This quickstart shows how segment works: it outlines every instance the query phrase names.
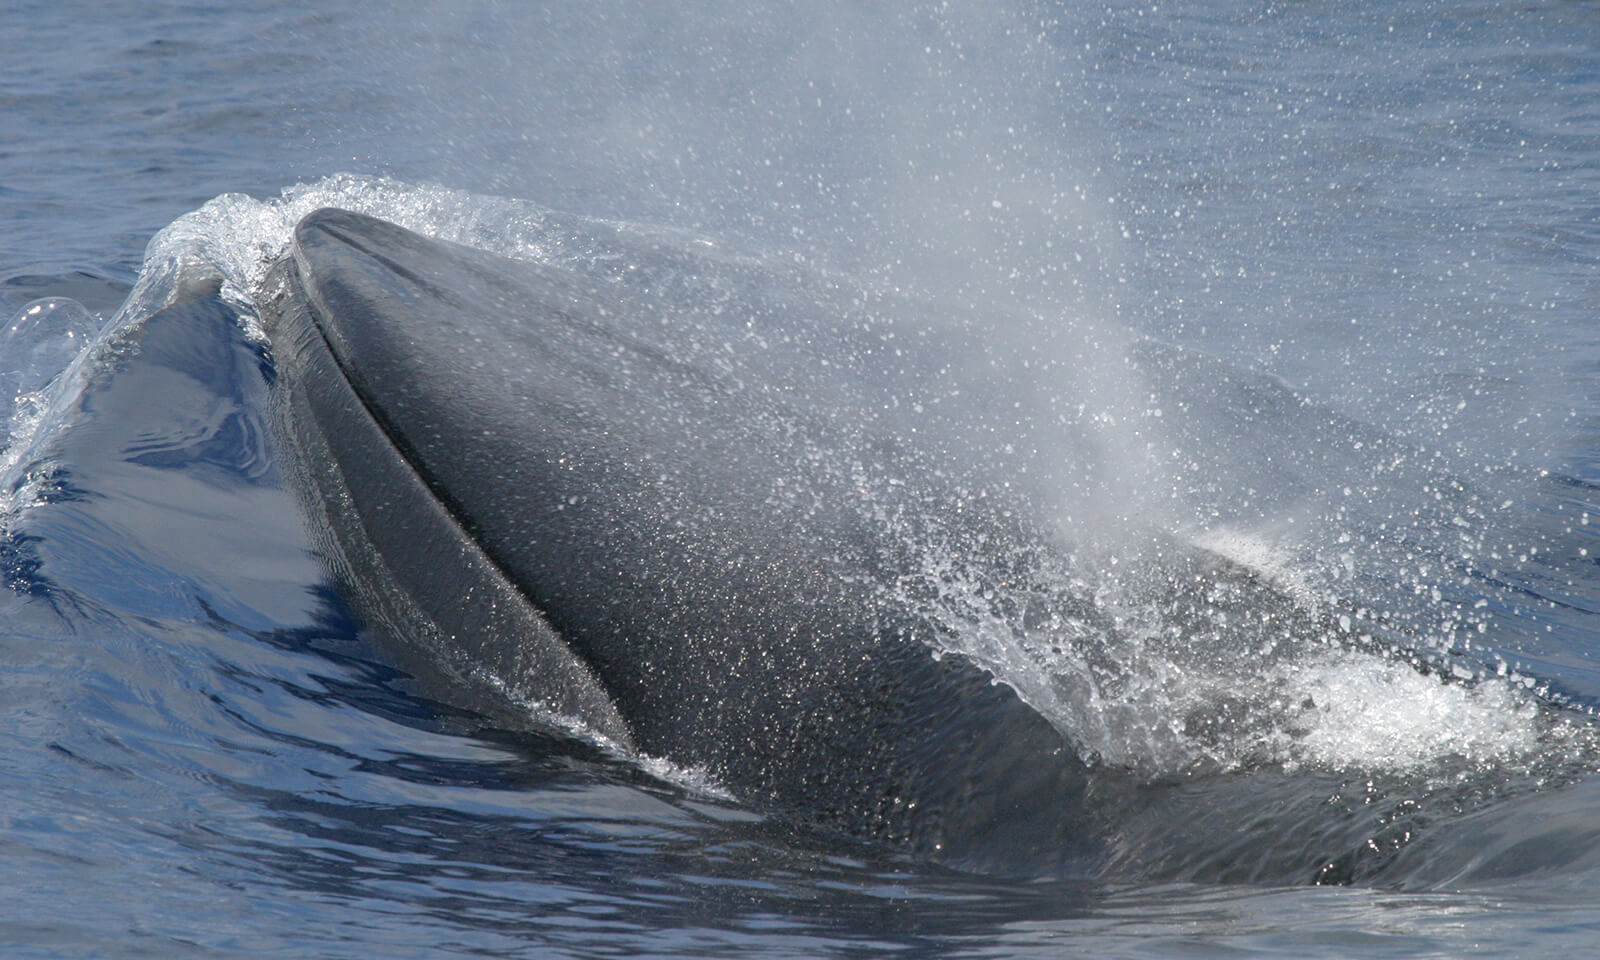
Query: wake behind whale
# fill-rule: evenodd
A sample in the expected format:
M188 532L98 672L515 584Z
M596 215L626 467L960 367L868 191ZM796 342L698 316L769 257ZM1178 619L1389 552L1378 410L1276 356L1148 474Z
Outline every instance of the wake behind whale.
M622 747L701 769L741 797L802 823L878 840L964 867L1011 873L1151 873L1192 878L1345 881L1404 871L1419 797L1467 807L1499 795L1481 784L1362 777L1361 764L1412 774L1533 754L1554 723L1529 700L1420 636L1414 622L1329 595L1276 550L1241 532L1265 521L1314 517L1321 498L1361 492L1369 503L1409 484L1453 492L1441 510L1471 511L1472 494L1376 433L1301 404L1278 385L1157 344L1064 323L1023 325L1025 337L997 337L990 318L652 236L606 230L578 256L520 263L435 241L357 214L326 210L307 217L258 297L274 346L283 434L324 551L364 613L411 650L496 682ZM1446 722L1422 738L1359 741L1375 705L1421 702ZM1256 451L1260 489L1163 490L1165 456L1216 479L1240 474L1226 458ZM1329 806L1353 771L1367 786L1365 804ZM1183 512L1199 503L1214 524L1199 535Z

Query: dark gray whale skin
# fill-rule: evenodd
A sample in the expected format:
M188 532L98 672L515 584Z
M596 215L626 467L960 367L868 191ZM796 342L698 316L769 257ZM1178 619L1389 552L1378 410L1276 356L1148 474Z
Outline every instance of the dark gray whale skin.
M305 217L259 299L277 373L275 405L314 535L361 613L411 649L427 649L462 676L481 670L630 749L707 771L746 802L801 824L873 840L965 868L1008 873L1075 874L1092 858L1085 768L1060 733L1010 689L964 658L932 654L932 625L884 585L896 576L847 472L816 468L816 452L836 436L872 431L846 419L855 401L883 388L871 371L823 371L800 335L765 342L735 316L725 331L678 322L669 303L552 265L514 261L425 238L384 221L328 208ZM895 437L883 435L879 449L893 461ZM810 335L849 337L859 332L812 329Z

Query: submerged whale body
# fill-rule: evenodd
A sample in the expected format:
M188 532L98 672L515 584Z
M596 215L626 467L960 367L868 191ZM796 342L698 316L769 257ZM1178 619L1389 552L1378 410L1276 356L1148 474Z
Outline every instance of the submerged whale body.
M260 304L278 373L278 408L321 545L366 616L416 649L430 651L462 674L484 675L628 748L706 771L744 799L819 826L978 868L1060 873L1086 857L1085 766L1057 727L965 656L935 656L937 626L892 586L903 573L882 510L916 513L913 523L941 522L953 547L1021 535L991 492L927 467L943 454L932 411L910 399L1001 378L961 370L961 338L947 330L936 352L911 334L849 326L826 310L779 331L709 309L677 313L653 290L441 243L366 216L328 208L303 219ZM843 340L860 362L851 370L829 360ZM873 495L884 488L901 492L887 505Z

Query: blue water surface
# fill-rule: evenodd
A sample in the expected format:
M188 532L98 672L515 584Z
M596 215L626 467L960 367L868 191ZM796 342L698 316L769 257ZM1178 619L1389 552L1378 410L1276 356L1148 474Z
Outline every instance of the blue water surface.
M1012 4L871 11L841 1L780 11L721 2L643 3L35 3L21 0L0 32L0 318L13 318L0 365L20 399L9 434L0 652L0 951L16 957L261 956L1552 956L1581 954L1600 933L1591 715L1600 698L1596 375L1600 360L1600 9L1591 3ZM1379 760L1273 759L1260 770L1179 771L1124 836L1128 869L1038 880L970 875L782 822L683 771L612 751L502 702L470 702L403 662L354 616L309 545L268 425L273 368L242 289L147 321L170 260L145 267L145 246L164 228L226 193L266 200L214 207L190 260L233 269L288 236L267 214L292 190L426 213L437 227L511 246L518 222L496 198L684 231L672 235L974 308L1095 318L1278 380L1287 396L1410 448L1473 492L1400 484L1353 507L1285 505L1291 472L1270 445L1194 418L1159 475L1214 512L1217 530L1272 530L1275 561L1339 572L1354 607L1378 602L1433 669L1512 689L1538 717L1534 755L1463 751L1423 786ZM1347 874L1260 868L1302 841L1203 819L1212 861L1157 829L1233 793L1251 804L1375 810L1370 842L1388 865L1355 886L1315 886ZM1372 700L1376 739L1468 743L1465 714L1406 711L1398 695Z

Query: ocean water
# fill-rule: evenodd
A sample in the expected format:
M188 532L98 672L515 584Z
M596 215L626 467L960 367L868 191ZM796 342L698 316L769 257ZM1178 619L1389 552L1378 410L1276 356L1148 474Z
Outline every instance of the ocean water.
M1597 936L1598 602L1596 373L1600 358L1600 8L1586 3L915 5L890 14L841 2L762 10L729 3L514 4L393 4L12 3L0 42L0 396L7 397L0 645L0 938L6 956L1356 956L1581 956ZM605 276L637 269L680 290L752 302L728 277L774 275L983 317L998 348L1026 351L1044 328L1100 357L1036 388L1076 409L1092 484L1061 490L1050 522L1086 546L1027 582L1074 593L1084 614L1061 633L1014 629L1007 596L908 528L908 551L924 559L947 649L980 662L1068 733L1123 809L1096 856L1050 877L969 872L809 828L742 801L708 773L614 750L509 697L465 703L401 661L353 612L311 548L268 421L275 371L255 318L256 287L301 215L326 204L370 212L440 238ZM1138 530L1217 559L1191 583ZM667 276L708 249L743 271ZM175 293L216 288L204 309L159 314Z

